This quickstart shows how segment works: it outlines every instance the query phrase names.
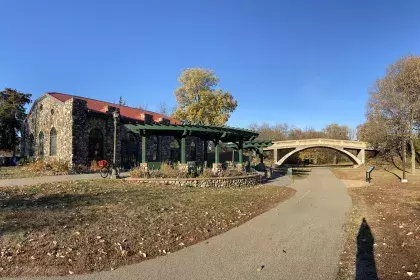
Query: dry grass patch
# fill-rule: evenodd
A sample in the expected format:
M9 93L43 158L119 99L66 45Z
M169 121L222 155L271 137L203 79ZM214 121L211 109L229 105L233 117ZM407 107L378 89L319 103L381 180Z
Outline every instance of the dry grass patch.
M37 172L33 171L26 167L17 166L11 167L13 166L8 167L3 166L1 167L0 168L0 180L5 179L27 178L43 176L45 176L46 175L39 172Z
M278 203L290 197L295 193L294 189L271 186L260 186L248 188L209 189L137 184L120 181L102 180L88 180L58 183L51 183L28 187L19 187L1 188L0 193L0 276L40 275L61 275L114 269L120 266L138 262L161 255L165 255L228 230L271 208Z
M396 171L387 171L380 169L372 172L373 179L371 186L347 189L353 201L353 209L349 216L349 221L347 225L348 238L346 246L341 258L341 264L338 279L355 279L356 268L357 236L363 217L367 220L374 238L373 250L377 273L380 279L420 279L420 175L409 175L409 184L400 183L398 176L402 175ZM365 178L365 168L358 169L338 169L333 171L338 178L354 180Z

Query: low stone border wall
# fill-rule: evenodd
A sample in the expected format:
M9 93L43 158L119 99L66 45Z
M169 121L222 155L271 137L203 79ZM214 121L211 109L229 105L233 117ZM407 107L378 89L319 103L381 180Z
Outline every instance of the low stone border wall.
M257 174L250 175L241 176L233 177L222 177L200 178L142 178L126 178L125 180L133 182L150 183L181 186L206 187L211 188L217 188L240 187L248 187L258 185L261 183L261 175Z

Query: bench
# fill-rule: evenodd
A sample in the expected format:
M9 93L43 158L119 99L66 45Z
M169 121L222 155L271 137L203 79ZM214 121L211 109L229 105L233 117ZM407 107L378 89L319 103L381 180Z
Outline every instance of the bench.
M373 166L369 166L367 170L366 171L366 182L370 183L371 179L371 172L376 168Z

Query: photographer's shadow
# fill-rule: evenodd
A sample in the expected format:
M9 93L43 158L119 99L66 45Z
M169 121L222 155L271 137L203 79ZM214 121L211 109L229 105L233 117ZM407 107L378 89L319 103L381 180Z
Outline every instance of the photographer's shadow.
M372 234L371 230L365 218L363 218L357 237L357 244L356 267L356 280L373 280L378 279L375 261L374 256L374 238Z

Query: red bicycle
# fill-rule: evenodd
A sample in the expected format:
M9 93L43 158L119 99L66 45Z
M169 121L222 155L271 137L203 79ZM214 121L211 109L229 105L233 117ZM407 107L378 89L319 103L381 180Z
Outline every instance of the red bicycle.
M101 177L104 178L105 178L112 175L112 171L113 167L114 167L112 163L110 164L105 160L101 160L99 161L98 162L98 166L101 167L100 172ZM115 167L116 171L116 174L118 178L120 172L119 171L119 167Z

